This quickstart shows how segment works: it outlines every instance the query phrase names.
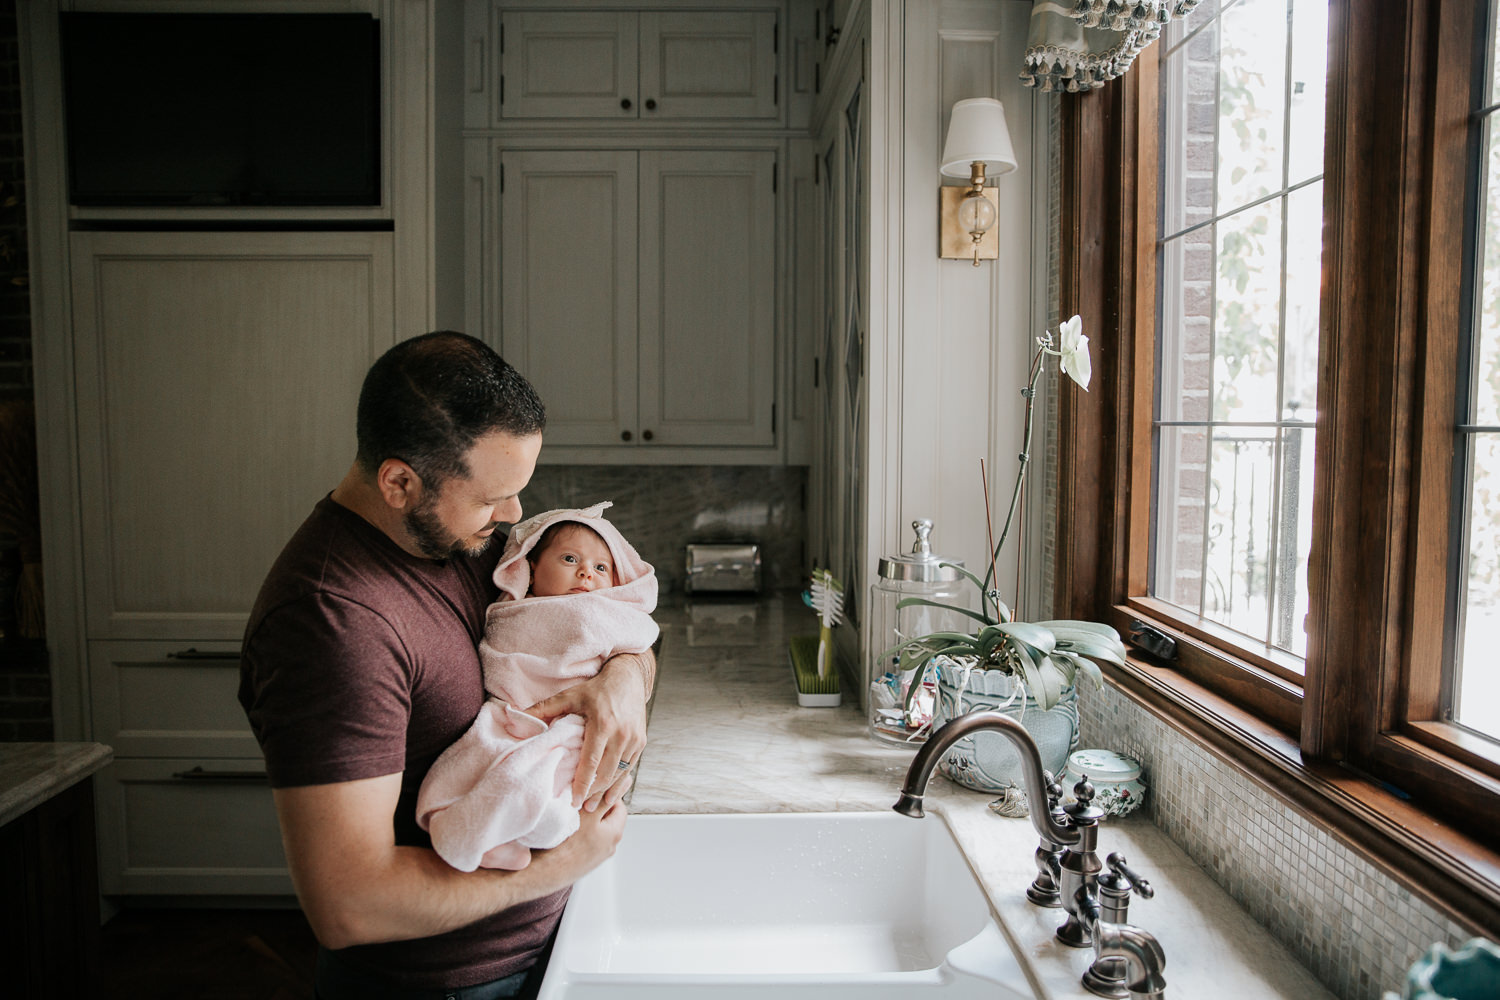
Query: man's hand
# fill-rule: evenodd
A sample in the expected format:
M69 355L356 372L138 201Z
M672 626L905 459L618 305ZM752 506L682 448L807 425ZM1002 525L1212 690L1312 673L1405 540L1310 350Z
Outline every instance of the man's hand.
M622 761L633 765L646 743L646 706L655 672L654 658L647 654L619 654L605 662L598 674L526 709L528 713L548 722L563 715L576 714L585 718L585 735L578 768L573 779L573 804L592 813L602 805L607 809L615 804L629 787L629 782L620 780L630 771L619 766Z

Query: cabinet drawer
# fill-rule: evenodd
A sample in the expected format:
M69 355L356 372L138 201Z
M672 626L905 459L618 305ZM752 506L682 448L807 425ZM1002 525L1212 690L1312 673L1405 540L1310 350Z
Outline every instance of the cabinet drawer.
M97 641L89 644L89 670L93 717L93 738L112 747L117 757L159 757L258 758L261 754L237 697L239 678L239 647L236 643Z
M203 759L117 760L96 778L101 891L106 894L279 895L292 894L270 788L263 778L264 764L259 758L239 760Z

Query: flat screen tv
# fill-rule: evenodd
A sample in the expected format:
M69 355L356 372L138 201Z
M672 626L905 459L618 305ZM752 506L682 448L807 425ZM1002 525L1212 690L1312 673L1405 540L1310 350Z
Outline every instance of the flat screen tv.
M380 22L369 14L64 12L60 18L70 202L78 206L352 206L380 204Z

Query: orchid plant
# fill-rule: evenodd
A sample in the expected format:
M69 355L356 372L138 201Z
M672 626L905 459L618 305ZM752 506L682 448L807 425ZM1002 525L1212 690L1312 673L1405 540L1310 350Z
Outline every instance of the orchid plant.
M995 567L1019 507L1030 457L1036 389L1047 355L1058 357L1061 370L1086 392L1092 374L1088 338L1082 332L1082 319L1076 315L1059 326L1056 341L1048 330L1038 337L1027 384L1021 391L1025 410L1023 449L1008 512L983 581L960 566L952 567L979 588L979 612L921 598L902 599L897 608L927 604L972 618L976 624L972 632L938 632L908 638L885 652L886 657L897 656L902 670L917 670L907 691L905 710L909 720L922 675L935 658L946 656L973 669L999 670L1015 678L1043 712L1055 706L1080 672L1098 687L1103 677L1095 659L1124 665L1125 649L1116 630L1102 623L1074 620L1018 621L1001 599L995 580Z

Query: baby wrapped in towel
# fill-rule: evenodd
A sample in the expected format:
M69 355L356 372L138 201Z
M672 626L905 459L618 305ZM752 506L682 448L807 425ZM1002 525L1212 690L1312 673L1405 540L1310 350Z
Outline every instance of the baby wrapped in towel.
M485 634L479 648L488 698L469 730L437 759L421 787L417 805L417 823L430 832L436 852L453 867L469 872L479 867L519 870L530 862L530 850L555 847L579 828L578 812L572 801L571 785L580 757L585 725L582 716L566 715L547 724L522 710L596 673L616 653L646 651L659 634L651 615L658 599L654 570L601 514L611 504L606 501L588 508L552 510L526 520L513 527L494 575L502 597L487 609Z

